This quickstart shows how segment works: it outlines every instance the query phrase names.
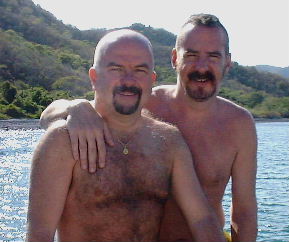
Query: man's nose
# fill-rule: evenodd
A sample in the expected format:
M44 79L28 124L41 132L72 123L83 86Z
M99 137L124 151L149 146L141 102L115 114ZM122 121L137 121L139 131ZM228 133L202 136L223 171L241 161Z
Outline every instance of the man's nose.
M195 67L198 71L202 72L207 71L209 67L209 63L207 58L200 58L196 61L195 66Z
M122 78L121 77L121 82L127 84L134 84L136 80L134 74L131 72L124 72Z

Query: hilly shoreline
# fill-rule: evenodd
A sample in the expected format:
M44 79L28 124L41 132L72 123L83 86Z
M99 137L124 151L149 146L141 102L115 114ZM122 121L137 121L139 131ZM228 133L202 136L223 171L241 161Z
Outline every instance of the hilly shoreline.
M30 0L17 0L13 1L3 1L0 5L0 119L22 118L39 118L41 113L53 100L81 98L92 99L93 95L88 78L87 71L92 64L94 48L99 39L110 30L101 28L82 31L70 25L66 25L50 13L34 3ZM248 109L254 117L264 119L289 118L289 79L283 77L279 74L268 72L270 69L275 71L279 68L267 68L265 72L253 66L243 66L234 61L230 71L224 79L220 95ZM155 70L158 76L158 85L176 83L175 71L171 68L170 55L176 39L175 35L163 29L158 29L138 23L123 27L140 32L151 40L156 62Z

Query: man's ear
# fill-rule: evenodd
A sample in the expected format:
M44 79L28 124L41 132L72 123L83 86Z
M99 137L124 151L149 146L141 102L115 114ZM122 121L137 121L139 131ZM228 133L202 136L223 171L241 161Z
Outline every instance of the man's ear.
M173 48L172 52L171 53L171 64L174 70L175 68L176 70L177 62L176 64L177 60L177 53L176 48Z
M226 62L224 75L225 73L226 75L229 71L232 65L231 58L231 53L228 53L226 57Z
M92 87L92 88L95 92L96 89L97 75L97 73L94 67L91 67L89 70L89 75Z
M154 85L157 81L157 75L155 71L153 71L152 76L152 82Z

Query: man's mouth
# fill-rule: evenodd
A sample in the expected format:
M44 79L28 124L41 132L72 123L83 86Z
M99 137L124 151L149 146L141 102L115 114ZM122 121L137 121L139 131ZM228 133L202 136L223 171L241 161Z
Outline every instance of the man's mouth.
M193 81L201 82L205 82L209 80L207 79L197 79Z
M121 92L117 93L120 95L127 96L133 96L138 94L134 92L130 92L126 91L125 92Z
M188 74L188 79L191 81L193 81L201 83L210 82L215 80L215 76L210 71L204 72L206 73L201 73L197 71L193 72L192 72Z
M114 95L118 94L124 96L130 96L141 95L142 92L140 88L136 87L128 87L124 85L121 86L117 87L116 87L113 92Z

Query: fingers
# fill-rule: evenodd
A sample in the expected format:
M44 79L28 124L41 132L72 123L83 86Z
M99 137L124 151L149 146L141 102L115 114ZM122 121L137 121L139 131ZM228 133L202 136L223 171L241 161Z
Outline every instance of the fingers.
M74 133L69 132L69 134L71 142L73 157L74 159L78 161L79 159L79 151L78 136L76 135L74 135Z
M105 167L105 160L106 152L105 141L108 145L113 146L114 144L111 133L110 133L106 124L100 115L98 114L90 103L86 101L81 101L77 100L75 103L70 105L67 111L68 114L66 122L67 122L67 127L71 138L72 148L73 155L75 160L80 160L81 167L84 169L89 169L90 172L96 172L97 166L101 167Z
M115 145L114 144L112 136L108 128L106 123L103 123L102 129L91 129L93 128L83 130L83 127L76 126L71 120L68 126L72 149L73 156L75 160L79 160L82 169L87 170L91 173L96 172L98 166L100 168L105 168L106 154L106 143L111 146Z
M88 153L88 161L89 171L90 173L94 173L96 171L97 167L96 162L97 164L97 151L96 146L97 148L96 141L94 138L87 141L88 147L87 151Z
M80 161L82 169L87 169L88 164L86 163L88 162L87 159L87 142L85 138L81 137L79 137L79 147Z
M104 168L105 166L106 153L106 149L104 139L104 138L102 135L98 137L97 141L98 157L98 163L100 168Z
M97 168L97 162L100 169L105 167L105 165L106 149L103 135L99 135L97 141L93 138L87 139L89 140L83 139L79 142L79 148L81 165L82 169L87 169L87 166L89 171L91 173L92 173L96 172Z
M70 135L72 147L73 156L75 160L80 160L80 162L81 168L85 170L88 169L90 173L94 173L97 169L97 163L100 169L105 167L106 149L104 138L104 133L100 134L82 136L78 136L71 134Z
M113 146L114 144L114 142L111 134L108 128L106 123L104 121L103 126L104 138L107 144L110 144L108 145Z

